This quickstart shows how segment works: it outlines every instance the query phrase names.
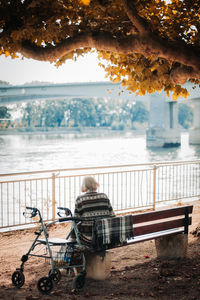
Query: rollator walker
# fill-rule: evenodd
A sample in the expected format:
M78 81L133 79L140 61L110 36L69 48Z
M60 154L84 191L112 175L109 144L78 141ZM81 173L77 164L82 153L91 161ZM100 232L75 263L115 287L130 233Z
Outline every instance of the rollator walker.
M21 264L12 275L12 284L18 288L23 286L25 282L24 270L24 266L30 257L38 257L50 260L51 268L48 275L39 279L37 285L38 290L43 294L49 294L57 283L61 280L61 269L66 269L68 275L69 274L74 271L75 276L72 282L72 290L81 290L85 284L86 270L86 265L85 252L88 251L94 252L94 249L82 244L79 237L78 225L84 219L73 217L70 209L62 207L58 207L58 213L59 219L46 224L44 223L39 209L32 207L26 207L26 211L22 214L26 217L33 218L37 216L39 217L40 228L35 233L36 237L27 253L21 257ZM47 229L53 224L61 222L70 222L72 223L71 228L65 239L61 238L50 238ZM73 231L75 234L75 240L70 239ZM77 269L80 270L77 276ZM45 236L42 239L41 235Z

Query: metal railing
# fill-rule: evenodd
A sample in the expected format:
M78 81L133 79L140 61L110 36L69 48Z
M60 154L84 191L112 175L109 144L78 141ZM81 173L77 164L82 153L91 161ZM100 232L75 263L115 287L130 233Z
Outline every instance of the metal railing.
M29 224L36 221L30 221L25 220L22 214L26 206L32 206L40 209L44 220L51 220L56 218L56 207L61 206L68 207L73 210L76 198L80 193L82 180L84 176L90 175L95 177L100 184L100 190L106 193L109 197L115 211L120 211L146 209L154 209L158 205L187 200L200 197L200 160L195 161L173 162L165 162L142 164L108 166L88 168L38 171L22 173L4 174L0 174L0 228L5 228Z

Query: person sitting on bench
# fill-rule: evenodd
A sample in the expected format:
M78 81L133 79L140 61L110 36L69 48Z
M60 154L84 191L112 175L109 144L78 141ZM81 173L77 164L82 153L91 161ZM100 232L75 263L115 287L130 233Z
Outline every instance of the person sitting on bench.
M76 200L75 204L74 217L78 217L85 218L86 220L82 222L78 227L80 234L80 238L81 242L88 246L91 245L93 236L93 221L88 221L87 222L87 218L91 219L100 219L105 218L116 217L112 207L109 199L106 194L101 192L97 192L98 186L99 188L99 184L92 176L84 177L81 190L84 194L79 195ZM73 238L73 235L70 237Z

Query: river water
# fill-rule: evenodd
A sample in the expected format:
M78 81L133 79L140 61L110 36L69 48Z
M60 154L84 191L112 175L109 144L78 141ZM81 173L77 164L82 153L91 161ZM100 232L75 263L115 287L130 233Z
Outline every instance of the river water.
M182 133L181 143L181 147L177 148L161 148L148 149L146 146L146 139L145 135L135 135L131 133L123 135L115 135L103 137L84 137L67 134L54 134L40 134L0 135L0 158L1 174L10 173L30 171L61 169L85 167L118 165L125 164L144 163L160 161L172 161L193 160L200 159L200 145L188 145L188 133Z
M187 132L182 134L181 142L181 146L177 148L160 148L148 149L146 146L146 135L131 132L122 135L116 132L115 135L94 137L85 136L84 134L62 134L60 133L0 135L0 174L6 174L33 171L67 169L90 167L134 164L158 162L177 161L188 161L200 159L200 145L189 145ZM0 198L1 204L0 223L0 227L8 227L14 225L23 224L25 221L22 214L25 206L35 206L42 210L43 217L47 219L51 218L52 208L51 209L52 185L52 180L32 180L34 181L23 180L19 182L12 183L12 176L7 177L3 177L2 182L9 177L10 181L1 184ZM153 193L152 168L145 172L141 172L132 174L128 173L119 173L111 174L104 178L103 172L98 178L100 184L109 197L115 210L125 209L136 207L141 207L152 206ZM198 169L195 163L193 167L189 167L185 173L180 169L171 174L165 169L158 174L160 179L157 182L157 200L164 199L176 199L198 195L200 188L198 178ZM75 199L80 192L79 181L80 178L73 178L69 176L64 177L55 181L56 202L61 206L66 206L73 209Z

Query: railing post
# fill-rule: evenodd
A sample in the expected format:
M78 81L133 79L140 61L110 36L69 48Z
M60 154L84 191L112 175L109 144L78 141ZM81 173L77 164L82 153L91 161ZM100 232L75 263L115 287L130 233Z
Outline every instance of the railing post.
M55 203L56 205L55 196L55 184L56 174L54 173L52 173L52 220L55 220Z
M153 170L154 170L153 181L153 210L155 210L156 206L156 175L157 171L156 173L157 167L155 164Z

